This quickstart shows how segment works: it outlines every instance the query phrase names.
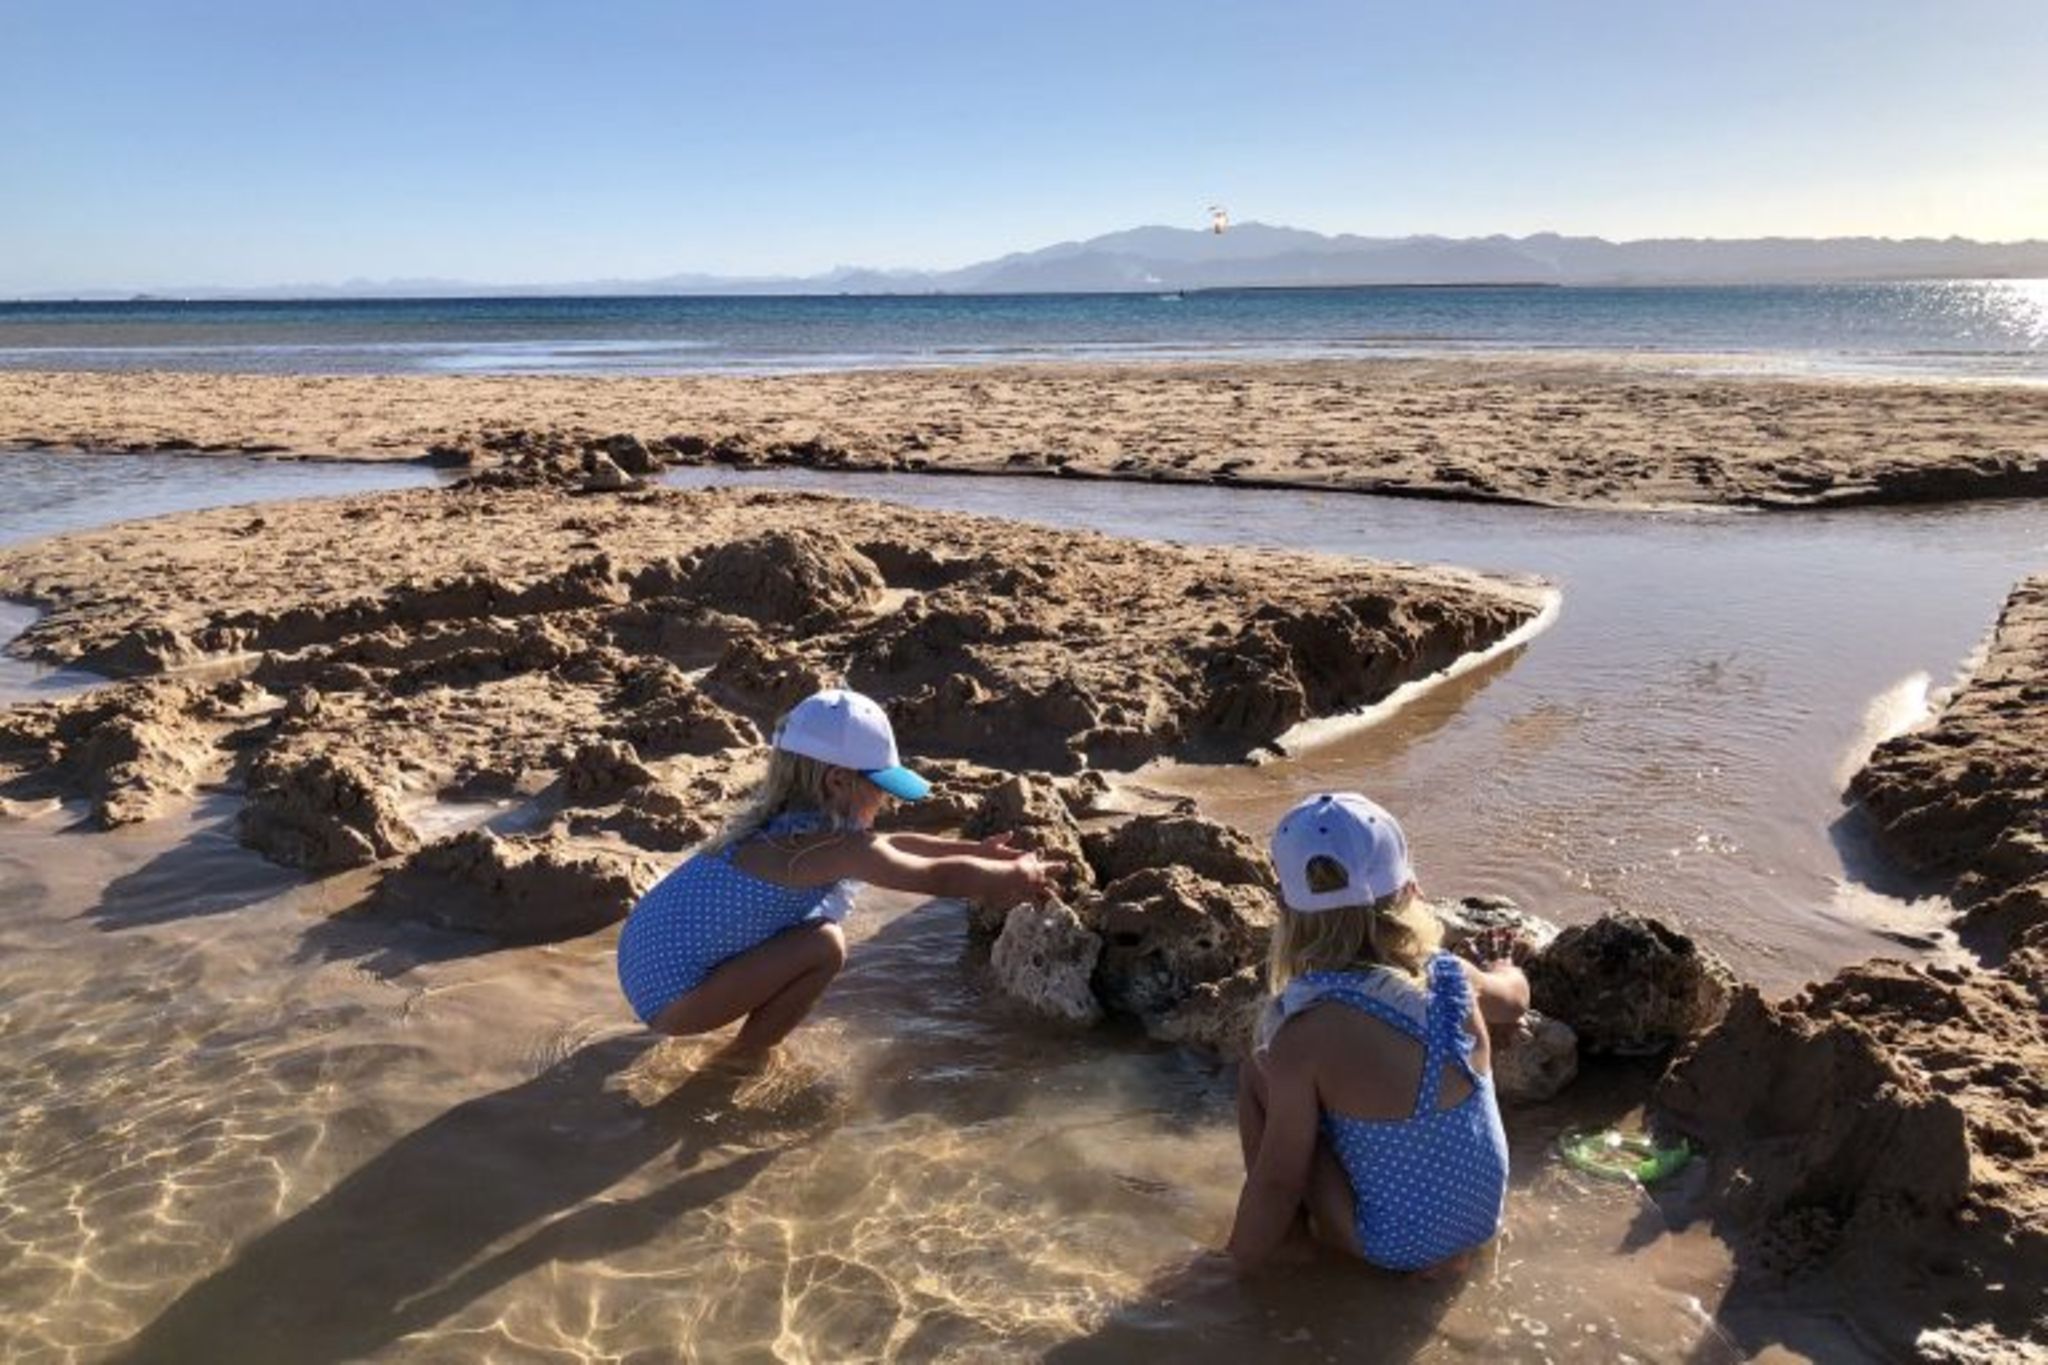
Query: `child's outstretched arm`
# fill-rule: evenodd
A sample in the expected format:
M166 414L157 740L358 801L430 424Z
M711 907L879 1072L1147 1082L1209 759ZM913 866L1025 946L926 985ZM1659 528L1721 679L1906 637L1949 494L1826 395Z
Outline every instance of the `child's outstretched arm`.
M1530 1009L1530 986L1522 970L1511 961L1504 958L1490 962L1483 966L1461 959L1482 1019L1490 1026L1513 1025Z
M1066 864L1056 858L1004 849L992 856L966 844L973 852L922 853L903 846L902 837L861 833L828 840L801 855L806 881L856 880L883 887L926 895L1001 904L1044 899L1054 888Z
M1031 850L1014 846L1011 833L1001 833L977 840L953 838L915 833L890 833L880 836L904 852L928 857L955 855L969 855L1000 859L1019 859Z
M1312 1069L1301 1052L1278 1044L1264 1056L1264 1125L1240 1200L1227 1249L1242 1274L1258 1270L1283 1243L1303 1204L1308 1189L1318 1135L1319 1109Z

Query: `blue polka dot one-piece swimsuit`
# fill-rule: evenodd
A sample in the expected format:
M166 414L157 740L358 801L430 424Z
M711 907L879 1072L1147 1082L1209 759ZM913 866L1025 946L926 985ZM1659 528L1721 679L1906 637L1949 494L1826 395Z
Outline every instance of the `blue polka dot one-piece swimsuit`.
M1474 1041L1465 1026L1472 1000L1471 984L1457 958L1440 952L1427 963L1428 998L1421 1011L1401 1008L1373 978L1385 973L1310 972L1288 988L1298 1002L1288 1013L1326 999L1360 1009L1423 1044L1422 1078L1411 1115L1400 1120L1367 1120L1323 1110L1320 1127L1347 1175L1354 1197L1356 1242L1366 1261L1391 1270L1427 1268L1487 1242L1497 1234L1503 1221L1508 1175L1507 1143L1491 1078L1476 1071L1470 1061ZM1450 1109L1439 1108L1439 1089L1445 1065L1456 1065L1472 1084L1470 1096Z
M741 844L716 853L696 853L659 882L635 905L622 929L617 950L617 969L623 991L639 1018L649 1024L672 1002L701 983L715 968L786 930L809 921L839 921L847 913L861 884L849 880L814 887L786 887L748 874L732 861ZM813 812L778 816L753 838L788 838L825 828L825 818Z

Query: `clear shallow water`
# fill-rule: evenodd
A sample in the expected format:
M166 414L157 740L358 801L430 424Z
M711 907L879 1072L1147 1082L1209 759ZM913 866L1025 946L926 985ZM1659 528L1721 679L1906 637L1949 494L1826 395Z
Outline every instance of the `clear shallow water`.
M0 1294L0 1355L63 1360L927 1360L1728 1359L1778 1338L1830 1359L1856 1355L1841 1324L1752 1314L1736 1343L1711 1317L1729 1282L1725 1253L1700 1227L1680 1228L1683 1187L1653 1203L1563 1172L1546 1152L1561 1125L1620 1116L1627 1077L1582 1082L1561 1105L1513 1115L1516 1187L1501 1253L1476 1276L1433 1290L1322 1264L1249 1288L1215 1280L1194 1259L1225 1233L1239 1177L1225 1072L1130 1036L1049 1033L1009 1014L962 960L959 912L885 896L862 907L850 967L798 1038L798 1065L739 1095L690 1079L691 1052L650 1052L615 995L609 934L551 948L514 949L339 917L368 887L361 873L308 884L234 846L230 798L206 796L187 815L113 834L70 833L66 810L0 825ZM1569 919L1615 902L1668 904L1745 963L1792 975L1873 949L1856 909L1832 899L1840 859L1826 831L1843 747L1860 742L1869 706L1916 668L1949 677L2048 528L2035 508L1789 519L1551 514L1296 495L1031 482L837 480L821 486L1206 542L1280 543L1542 571L1565 586L1564 615L1525 651L1429 696L1390 723L1282 766L1164 773L1255 828L1302 786L1353 782L1381 794L1411 821L1426 873L1450 890L1502 889ZM136 470L126 512L158 510L155 470L177 470L180 502L245 500L264 463L34 457L0 467L33 515L11 537L80 524L63 490L120 499L106 472ZM418 470L315 468L398 485Z
M1946 686L1988 631L2009 588L2048 553L2048 507L2031 503L1985 504L1886 514L1633 514L1491 507L1345 495L1003 479L686 471L669 475L671 484L753 483L803 487L1190 543L1281 547L1541 575L1564 593L1557 622L1528 646L1425 695L1382 724L1258 768L1168 768L1155 781L1194 792L1217 815L1262 832L1305 790L1362 787L1404 818L1427 886L1448 894L1499 893L1567 922L1619 907L1660 913L1700 936L1754 979L1780 989L1895 945L1874 930L1927 931L1945 916L1881 870L1841 805L1842 786L1874 742L1910 722L1927 679Z
M1185 294L930 296L564 298L273 302L0 303L0 368L161 369L238 372L671 373L773 371L1014 361L1435 354L1535 349L1724 353L1758 369L2048 380L2048 281L1943 281L1799 286L1616 288L1479 287L1197 291Z
M121 520L231 504L429 486L446 477L411 465L321 463L210 457L185 459L115 453L78 456L22 451L0 453L0 544L11 544ZM0 652L0 704L73 689L91 682L91 676L51 669ZM10 640L35 619L36 612L24 604L0 600L0 643Z

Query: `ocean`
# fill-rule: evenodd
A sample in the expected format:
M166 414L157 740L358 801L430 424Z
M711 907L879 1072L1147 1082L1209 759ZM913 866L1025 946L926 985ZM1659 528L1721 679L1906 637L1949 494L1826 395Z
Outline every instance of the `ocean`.
M0 302L0 368L299 373L665 374L774 372L1015 362L1434 356L1528 350L1712 355L1735 371L2048 381L2048 279L1729 287L1400 287L1226 290L1155 294L718 297L531 297L284 301Z

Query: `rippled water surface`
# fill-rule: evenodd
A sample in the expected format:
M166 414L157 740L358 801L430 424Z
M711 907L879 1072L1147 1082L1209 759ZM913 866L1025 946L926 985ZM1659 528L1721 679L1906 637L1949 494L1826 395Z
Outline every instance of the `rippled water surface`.
M73 831L65 809L0 822L0 1356L192 1361L942 1360L1727 1359L1775 1337L1831 1358L1853 1350L1840 1326L1809 1321L1717 1322L1727 1257L1701 1226L1677 1226L1684 1188L1652 1200L1562 1172L1546 1151L1560 1125L1619 1116L1630 1077L1596 1074L1555 1105L1511 1115L1517 1184L1500 1253L1468 1279L1431 1288L1323 1264L1247 1288L1213 1276L1196 1257L1225 1233L1239 1178L1227 1074L1199 1058L1112 1032L1077 1038L1033 1027L988 997L962 956L959 911L883 896L855 916L852 960L781 1071L739 1090L695 1077L689 1049L651 1050L615 995L610 936L523 950L349 919L364 873L308 884L234 846L230 797L204 796L187 815L108 835ZM1614 904L1662 908L1777 985L1884 946L1870 926L1934 914L1854 881L1854 840L1833 833L1841 771L1872 730L1911 710L1915 674L1949 679L2048 537L2039 508L1981 507L1922 514L1753 518L1530 513L1341 497L1030 482L835 480L828 487L1144 534L1454 561L1545 574L1565 593L1558 623L1529 646L1430 694L1386 723L1259 769L1175 769L1155 776L1254 828L1306 786L1364 785L1408 817L1426 877L1445 891L1502 890L1568 920ZM262 463L91 460L8 456L0 538L205 502L419 480L414 470L303 467L310 482L278 491Z
M1135 360L1469 354L1531 349L1719 353L1741 368L1780 372L1864 372L2040 382L2048 378L2048 281L2019 279L1787 285L1550 288L1522 285L1204 290L1156 293L589 297L208 301L0 302L0 369L166 369L220 372L673 374L983 364L1030 360Z

